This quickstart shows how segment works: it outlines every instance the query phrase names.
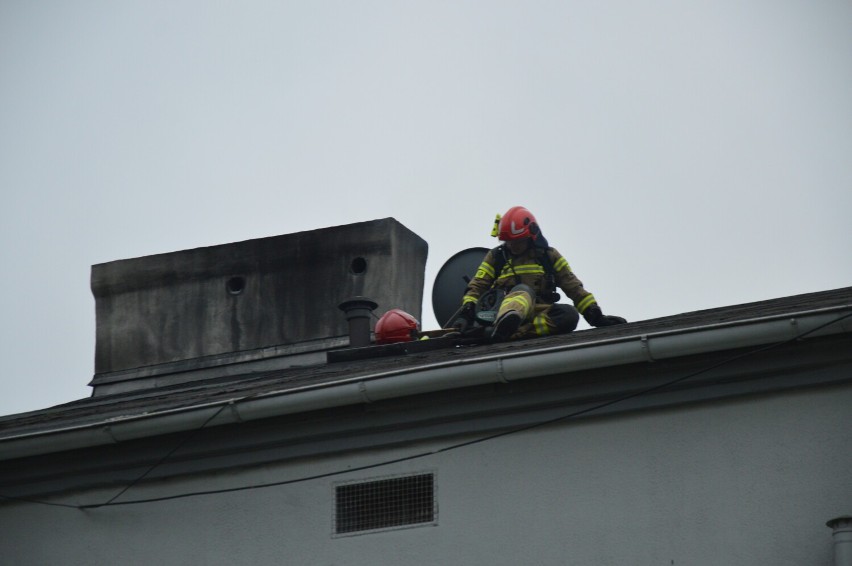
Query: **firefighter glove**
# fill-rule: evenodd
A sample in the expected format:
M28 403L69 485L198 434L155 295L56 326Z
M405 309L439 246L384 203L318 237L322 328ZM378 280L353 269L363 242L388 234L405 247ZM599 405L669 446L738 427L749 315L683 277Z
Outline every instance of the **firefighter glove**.
M468 302L463 306L456 319L452 322L451 326L457 328L461 332L465 332L473 323L475 319L474 307L474 303Z
M611 315L604 315L600 307L596 304L589 307L583 314L584 317L591 326L601 327L627 323L625 318Z

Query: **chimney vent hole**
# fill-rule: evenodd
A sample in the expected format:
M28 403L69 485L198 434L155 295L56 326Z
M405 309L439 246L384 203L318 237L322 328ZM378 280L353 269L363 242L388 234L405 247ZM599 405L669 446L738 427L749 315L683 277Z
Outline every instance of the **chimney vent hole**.
M351 262L350 269L352 273L357 275L365 273L367 268L367 261L362 257L357 257Z
M237 276L229 279L226 284L226 288L228 293L232 295L239 295L244 291L245 287L245 278Z

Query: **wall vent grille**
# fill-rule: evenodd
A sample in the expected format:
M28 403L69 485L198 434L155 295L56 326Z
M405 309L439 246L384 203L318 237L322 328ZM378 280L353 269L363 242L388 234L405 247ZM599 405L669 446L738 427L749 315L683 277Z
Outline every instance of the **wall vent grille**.
M334 534L342 535L436 523L435 486L435 473L423 473L421 474L384 478L363 482L342 484L335 486Z

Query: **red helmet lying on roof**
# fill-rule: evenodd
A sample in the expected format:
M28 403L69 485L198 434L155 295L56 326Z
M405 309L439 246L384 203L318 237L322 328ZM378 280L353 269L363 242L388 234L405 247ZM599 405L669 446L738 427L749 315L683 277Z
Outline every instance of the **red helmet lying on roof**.
M378 321L375 328L376 344L387 344L401 342L413 341L413 333L419 331L420 325L418 321L410 314L400 309L391 309L382 315Z

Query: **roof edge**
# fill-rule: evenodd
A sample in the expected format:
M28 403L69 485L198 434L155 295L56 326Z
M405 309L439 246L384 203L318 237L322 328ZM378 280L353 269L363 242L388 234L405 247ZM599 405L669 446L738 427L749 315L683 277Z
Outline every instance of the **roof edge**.
M0 461L110 444L213 426L217 426L317 410L491 383L506 383L517 380L750 347L852 332L852 305L846 304L832 307L646 334L639 334L579 344L571 344L514 352L504 352L467 359L424 365L417 368L382 372L289 390L240 397L159 412L106 419L97 423L25 434L0 439Z

